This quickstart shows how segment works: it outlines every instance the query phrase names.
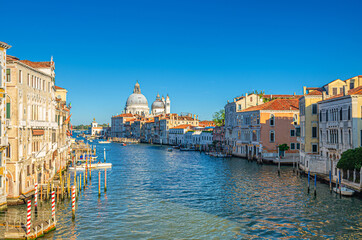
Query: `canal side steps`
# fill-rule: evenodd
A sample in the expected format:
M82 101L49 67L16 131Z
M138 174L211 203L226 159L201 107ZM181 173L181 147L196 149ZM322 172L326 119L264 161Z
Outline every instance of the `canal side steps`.
M15 226L11 225L6 225L5 228L5 233L4 235L5 239L36 239L43 236L47 233L56 229L56 222L53 222L49 220L45 220L47 221L39 221L34 224L31 229L31 232L29 236L26 235L26 224L16 225Z

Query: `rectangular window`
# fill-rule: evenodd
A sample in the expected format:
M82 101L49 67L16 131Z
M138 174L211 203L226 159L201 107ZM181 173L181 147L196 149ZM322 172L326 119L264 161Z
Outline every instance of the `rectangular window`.
M353 89L354 87L354 82L351 81L350 85L350 89Z
M317 104L312 104L312 114L317 114Z
M297 127L296 130L296 136L299 137L300 137L301 130L300 127Z
M274 142L275 140L275 135L274 131L270 131L270 142Z
M333 88L333 95L337 95L338 94L337 89L338 88Z
M290 150L295 150L295 143L291 143L290 148L292 149Z
M312 144L312 153L317 153L318 151L318 145L316 144Z
M10 107L10 103L6 103L6 118L9 119L10 119L10 112L11 108Z
M30 86L30 74L27 74L27 85Z
M293 129L291 130L290 131L290 135L291 137L295 137L295 130Z
M22 84L22 70L19 70L19 83Z
M344 93L343 92L343 88L340 88L340 94Z
M300 148L300 143L296 143L298 144L296 146L299 151Z
M317 138L317 127L312 127L312 138Z
M10 82L11 80L11 70L10 69L6 69L6 82Z

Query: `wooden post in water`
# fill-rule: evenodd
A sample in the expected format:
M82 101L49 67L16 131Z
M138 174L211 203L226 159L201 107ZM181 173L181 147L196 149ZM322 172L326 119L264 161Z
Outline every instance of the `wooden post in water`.
M89 165L89 180L91 181L92 170L91 169L91 164L92 160L91 156L91 152L88 147L87 151L88 149L88 153Z
M79 190L82 191L82 181L80 181ZM80 180L82 180L82 174L80 172Z
M315 179L314 184L314 196L316 196L316 188L317 178L317 174L315 174L315 178L314 181Z
M329 182L330 192L332 192L332 182L331 169L329 172Z
M278 174L280 177L280 157L278 157Z
M35 194L34 199L35 213L37 212L38 202L38 183L35 183Z
M107 190L107 169L105 169L104 182L104 192L108 191Z
M70 177L71 179L70 174L69 172L68 179L67 178L68 182L67 180L67 185L68 193L67 191L68 195L67 193L69 199L71 195L70 190Z
M102 196L101 195L101 172L99 169L98 176L98 197Z
M46 200L48 200L50 192L50 184L48 181L47 183L46 196Z
M308 170L308 195L310 191L310 170Z
M85 155L86 168L85 171L85 184L89 183L88 182L88 160L86 156L86 155L83 154L83 160Z
M339 169L339 188L340 198L341 196L341 172Z

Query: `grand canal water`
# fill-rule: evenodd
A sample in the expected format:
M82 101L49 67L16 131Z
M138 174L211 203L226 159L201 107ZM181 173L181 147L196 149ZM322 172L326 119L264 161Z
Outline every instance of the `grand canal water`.
M282 167L281 177L277 175L277 167L270 165L261 165L238 158L220 159L194 152L167 151L167 147L152 145L129 145L124 147L119 144L97 144L99 158L103 160L103 148L107 149L107 162L113 162L113 168L107 172L108 184L108 192L98 199L98 171L92 171L92 184L80 195L77 207L76 220L72 222L69 202L57 205L57 230L48 235L44 239L216 239L273 239L277 238L312 239L362 239L362 199L341 197L329 192L328 185L317 183L317 198L306 193L307 180L294 174L291 167ZM102 169L102 179L105 174Z

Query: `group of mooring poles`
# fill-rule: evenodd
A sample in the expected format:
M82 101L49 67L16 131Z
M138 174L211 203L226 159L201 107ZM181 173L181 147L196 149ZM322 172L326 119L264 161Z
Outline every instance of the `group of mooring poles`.
M32 200L28 199L30 200L27 200L27 216L26 233L26 237L29 238L31 237L32 216ZM51 194L51 202L52 216L51 214L52 222L55 224L56 221L55 216L55 191L52 191ZM35 217L37 216L38 198L38 185L36 182L35 187L34 206L35 213ZM43 233L44 230L43 223L41 225L41 229L38 229ZM35 235L38 234L37 227L36 225L35 230ZM51 222L51 221L49 221L49 225Z
M72 208L72 217L73 221L75 218L76 208L75 203L78 201L79 195L81 191L86 189L86 185L91 182L91 157L88 153L86 156L82 155L85 160L86 164L85 170L84 174L80 173L77 177L76 171L76 167L75 166L74 177L74 183L72 187L71 195L72 199L71 198ZM101 195L101 170L99 170L98 175L98 196L100 199ZM107 169L104 169L104 192L107 192ZM78 156L78 155L74 156L77 160ZM68 190L70 187L70 182L68 185ZM75 161L72 162L75 164ZM89 165L88 163L89 160Z
M316 186L317 180L317 174L315 174L314 177L314 194L315 198L317 194L317 184ZM308 170L308 188L307 190L308 194L310 193L310 189L311 189L310 185L310 181L311 177L310 170Z

